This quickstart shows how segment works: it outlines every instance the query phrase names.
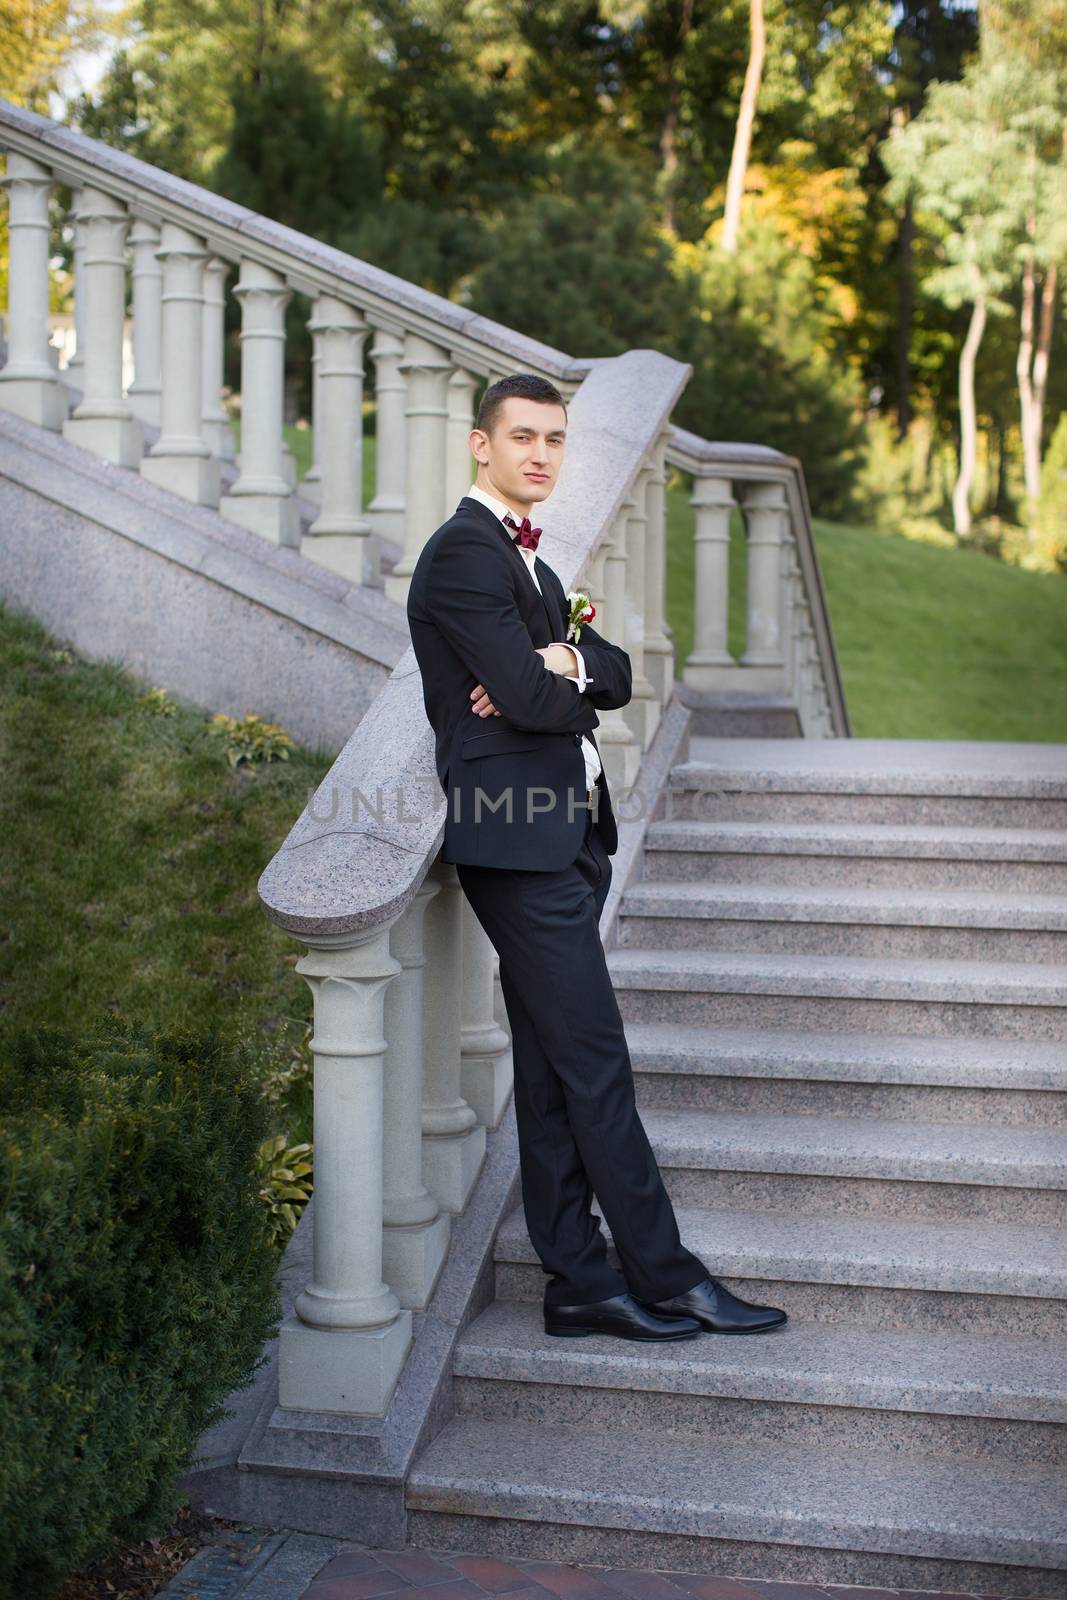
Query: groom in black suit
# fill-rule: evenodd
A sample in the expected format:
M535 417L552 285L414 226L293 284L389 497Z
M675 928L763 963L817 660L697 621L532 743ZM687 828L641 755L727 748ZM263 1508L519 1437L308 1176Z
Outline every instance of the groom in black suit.
M476 484L421 550L409 587L407 615L447 806L442 860L455 864L462 889L500 958L500 979L511 1028L523 1202L529 1234L548 1278L544 1296L545 1332L572 1335L602 1332L633 1339L677 1339L708 1331L755 1332L783 1323L786 1313L734 1297L682 1243L671 1203L637 1110L630 1057L597 925L610 884L618 833L596 739L597 709L616 709L632 697L629 656L585 622L569 644L569 604L556 573L535 553L540 533L528 515L554 488L563 458L567 410L555 386L533 375L516 375L488 386L469 443L479 464ZM591 1208L594 1192L611 1230L622 1272L608 1261L606 1239Z

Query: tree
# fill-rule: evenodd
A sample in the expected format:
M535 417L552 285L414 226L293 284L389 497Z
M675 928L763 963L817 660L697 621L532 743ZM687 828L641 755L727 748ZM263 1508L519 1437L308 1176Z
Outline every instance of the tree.
M959 360L958 379L960 418L959 469L953 495L953 517L957 535L966 536L971 530L970 501L977 455L975 366L989 312L1005 314L1011 309L1002 296L1012 277L1012 249L1017 231L1018 212L1013 186L1019 144L1010 118L1020 90L1014 63L971 64L961 82L932 85L922 114L887 140L881 154L891 177L887 197L896 204L911 196L931 229L939 231L944 262L926 277L923 288L950 307L969 305L971 316Z
M727 181L723 224L720 240L721 248L728 254L736 254L745 181L751 147L751 142L766 49L766 31L763 0L749 0L749 28L750 40L748 60L738 113L734 144Z

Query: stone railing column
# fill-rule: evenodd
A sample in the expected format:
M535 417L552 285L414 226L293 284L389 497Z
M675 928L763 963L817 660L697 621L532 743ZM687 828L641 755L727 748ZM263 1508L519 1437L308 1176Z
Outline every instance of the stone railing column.
M66 365L64 377L66 382L81 390L84 386L83 368L84 364L86 307L84 266L85 230L77 224L77 215L81 202L82 192L80 188L71 188L71 217L74 223L74 238L72 256L75 350Z
M285 465L283 431L285 308L292 296L282 273L246 258L241 263L239 282L234 291L242 306L241 355L241 406L240 475L220 503L221 513L275 544L300 547L300 532L297 511Z
M126 468L137 468L143 449L142 429L122 395L122 366L125 307L125 244L130 220L125 207L106 192L87 185L81 189L75 224L83 242L84 346L81 401L63 424L63 436L98 455Z
M462 942L463 974L461 1048L461 1088L464 1099L473 1107L479 1121L487 1128L495 1128L505 1108L512 1086L513 1068L510 1039L494 1017L494 948L465 897L462 908Z
M228 415L222 403L222 389L224 370L224 332L225 286L230 264L216 257L210 257L204 266L204 305L202 325L203 354L202 359L202 434L212 454L221 460L234 461L236 454L233 431Z
M321 477L320 450L323 421L323 413L319 382L320 356L314 336L311 358L311 463L300 484L300 494L302 498L321 505Z
M451 1218L425 1187L422 1174L422 1148L424 981L423 923L426 910L439 885L428 880L392 928L391 952L402 970L385 991L384 1029L388 1044L384 1069L384 1097L383 1274L403 1307L425 1308L446 1255L451 1233Z
M0 407L52 431L60 431L67 412L67 399L51 357L49 343L49 197L53 181L49 168L17 152L8 152L6 174L1 181L9 194L9 273L6 364L0 372Z
M371 524L377 534L395 542L403 542L404 532L406 379L400 368L404 353L404 338L400 329L375 324L375 336L371 351L375 369L376 436L376 492L368 507Z
M784 661L782 651L782 546L785 540L788 517L788 504L783 485L771 482L756 482L747 484L742 503L746 523L748 548L746 649L739 663L745 671L745 685L761 690L784 689Z
M382 1279L383 1217L383 1127L384 989L401 968L389 953L389 926L374 929L364 940L317 944L296 964L314 995L314 1120L313 1277L296 1299L294 1312L279 1329L279 1405L289 1408L379 1415L385 1410L412 1339L412 1316Z
M693 648L683 668L683 682L701 689L736 687L738 666L728 649L730 518L736 504L729 479L714 477L696 477L690 502L695 514L695 559Z
M315 340L318 393L315 426L321 482L321 509L301 547L303 553L353 582L363 584L371 524L362 514L362 414L363 380L362 350L368 327L358 310L333 296L324 293L316 298L309 327Z
M667 505L666 490L668 474L665 458L667 435L665 430L659 437L648 459L649 471L646 494L647 524L645 559L645 611L644 672L653 688L660 707L666 706L671 694L675 675L675 654L673 641L665 617L667 541Z
M628 516L625 504L616 518L612 532L602 542L588 570L588 577L582 585L589 594L597 613L594 626L615 644L625 645L626 531ZM643 752L624 716L624 707L601 712L596 738L613 796L633 788ZM614 807L618 811L618 801L613 800Z
M441 890L428 907L425 923L426 966L424 980L424 1036L423 1180L445 1210L462 1213L485 1156L486 1131L461 1093L462 904L465 900L454 865L442 863L438 856L428 876Z
M134 376L127 393L128 401L135 416L152 427L159 428L161 424L161 324L162 268L157 254L160 244L160 228L143 218L136 218L130 234L133 260L132 273L132 329Z
M444 516L449 516L471 487L474 463L468 437L473 425L473 397L479 381L477 375L457 365L452 372L448 382L447 397L448 410Z
M392 573L386 577L384 586L387 597L402 605L406 602L410 577L424 543L444 519L448 412L448 382L452 364L445 350L422 337L411 333L406 335L404 356L400 369L407 379L405 417L405 520L403 553Z
M624 502L623 509L626 516L626 562L625 571L626 601L624 646L631 660L632 678L632 695L630 703L623 709L623 716L642 752L648 748L659 720L660 708L654 688L646 673L644 649L647 595L646 574L646 553L648 522L647 489L652 469L647 459L641 469L631 493Z
M149 480L196 503L217 506L219 497L219 463L211 454L201 432L203 332L203 269L209 253L203 240L180 225L166 220L162 225L158 258L163 264L161 307L161 435L140 464L140 473Z

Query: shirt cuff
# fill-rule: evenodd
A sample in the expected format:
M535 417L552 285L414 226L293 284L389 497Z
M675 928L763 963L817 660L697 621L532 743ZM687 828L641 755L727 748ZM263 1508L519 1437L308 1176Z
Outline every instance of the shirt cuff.
M587 684L594 680L587 674L584 659L579 649L573 644L565 643L565 647L572 651L576 662L577 676L576 683L580 693L584 691Z

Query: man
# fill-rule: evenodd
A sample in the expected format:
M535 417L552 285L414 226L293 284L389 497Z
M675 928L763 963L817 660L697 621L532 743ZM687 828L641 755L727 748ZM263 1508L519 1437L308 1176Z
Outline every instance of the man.
M618 833L596 741L597 710L623 707L631 697L630 658L587 623L575 644L566 642L570 609L559 578L535 552L541 530L531 526L530 513L555 487L563 460L567 415L555 386L533 375L515 375L488 386L469 439L478 467L475 485L422 549L412 576L406 609L447 808L442 860L455 863L462 890L499 955L501 983L511 1027L522 1193L529 1234L549 1280L544 1293L544 1330L565 1336L600 1332L642 1341L685 1338L701 1331L754 1332L785 1322L785 1312L734 1297L685 1246L636 1106L630 1057L597 925L610 884ZM608 1263L606 1239L590 1206L595 1193L610 1228L623 1271Z

